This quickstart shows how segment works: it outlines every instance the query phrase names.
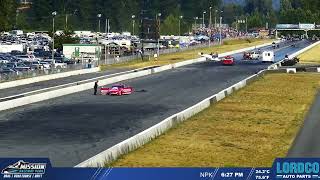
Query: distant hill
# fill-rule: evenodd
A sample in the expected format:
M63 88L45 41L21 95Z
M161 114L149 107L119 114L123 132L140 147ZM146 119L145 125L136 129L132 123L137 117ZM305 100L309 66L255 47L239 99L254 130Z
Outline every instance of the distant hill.
M222 1L226 4L232 3L245 5L244 4L245 0L224 0ZM280 0L273 0L273 7L278 10L280 7Z

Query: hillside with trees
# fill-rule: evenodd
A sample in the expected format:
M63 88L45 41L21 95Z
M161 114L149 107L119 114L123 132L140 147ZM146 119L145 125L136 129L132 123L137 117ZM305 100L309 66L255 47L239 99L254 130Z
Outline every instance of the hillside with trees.
M226 23L232 26L236 26L243 30L246 26L243 24L236 24L236 20L248 20L248 29L265 27L268 22L269 27L273 27L278 23L320 23L320 11L318 8L320 5L320 0L280 0L281 5L279 9L274 8L276 2L280 2L273 0L182 0L149 0L148 7L148 13L151 18L155 19L156 14L161 13L161 32L167 34L178 34L179 17L184 16L181 20L182 31L185 32L189 31L195 22L195 17L198 17L198 23L201 23L202 13L206 10L205 19L205 23L209 24L209 7L212 6L212 23L215 16L220 16L220 11L222 10L223 23ZM135 20L138 25L142 5L142 0L39 0L34 0L30 8L26 10L17 11L18 5L17 1L7 0L0 0L0 31L9 30L15 28L29 30L43 30L50 31L52 26L52 18L51 13L56 10L58 14L55 19L56 29L81 30L85 30L98 31L98 19L97 14L101 13L101 30L104 31L106 17L110 19L111 31L132 31L132 15L136 16Z

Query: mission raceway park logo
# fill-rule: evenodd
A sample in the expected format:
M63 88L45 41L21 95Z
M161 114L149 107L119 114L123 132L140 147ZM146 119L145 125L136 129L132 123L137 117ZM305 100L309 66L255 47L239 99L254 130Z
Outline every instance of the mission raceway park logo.
M42 178L42 176L45 172L46 167L46 163L34 163L24 162L23 160L19 160L19 161L13 164L8 166L1 171L1 173L3 176L3 178L26 178L24 179L31 178Z

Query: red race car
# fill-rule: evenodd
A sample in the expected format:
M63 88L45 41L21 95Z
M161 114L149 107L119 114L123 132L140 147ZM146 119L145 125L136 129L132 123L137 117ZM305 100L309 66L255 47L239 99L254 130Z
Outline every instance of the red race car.
M101 95L116 95L120 96L124 95L128 95L132 94L134 90L132 89L134 88L127 86L123 85L119 84L121 85L115 85L110 88L107 88L103 87L100 89Z
M231 56L228 56L224 57L222 61L223 65L233 65L234 63L234 58Z

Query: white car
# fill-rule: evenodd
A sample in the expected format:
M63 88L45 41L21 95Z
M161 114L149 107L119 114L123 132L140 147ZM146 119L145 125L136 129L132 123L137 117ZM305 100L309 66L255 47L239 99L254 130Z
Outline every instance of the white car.
M46 70L51 69L51 64L47 62L42 61L39 63L43 66L44 70L45 68Z
M261 54L258 52L254 52L250 53L250 59L260 59Z
M0 64L3 64L11 62L8 60L4 60L0 59Z
M41 62L46 62L50 64L51 66L52 64L54 68L59 69L66 69L67 68L67 64L65 63L57 62L57 60L54 64L52 61L52 59L48 59L44 61Z
M17 57L16 55L17 59L19 59L23 61L39 61L40 59L35 57L34 55L17 55Z

